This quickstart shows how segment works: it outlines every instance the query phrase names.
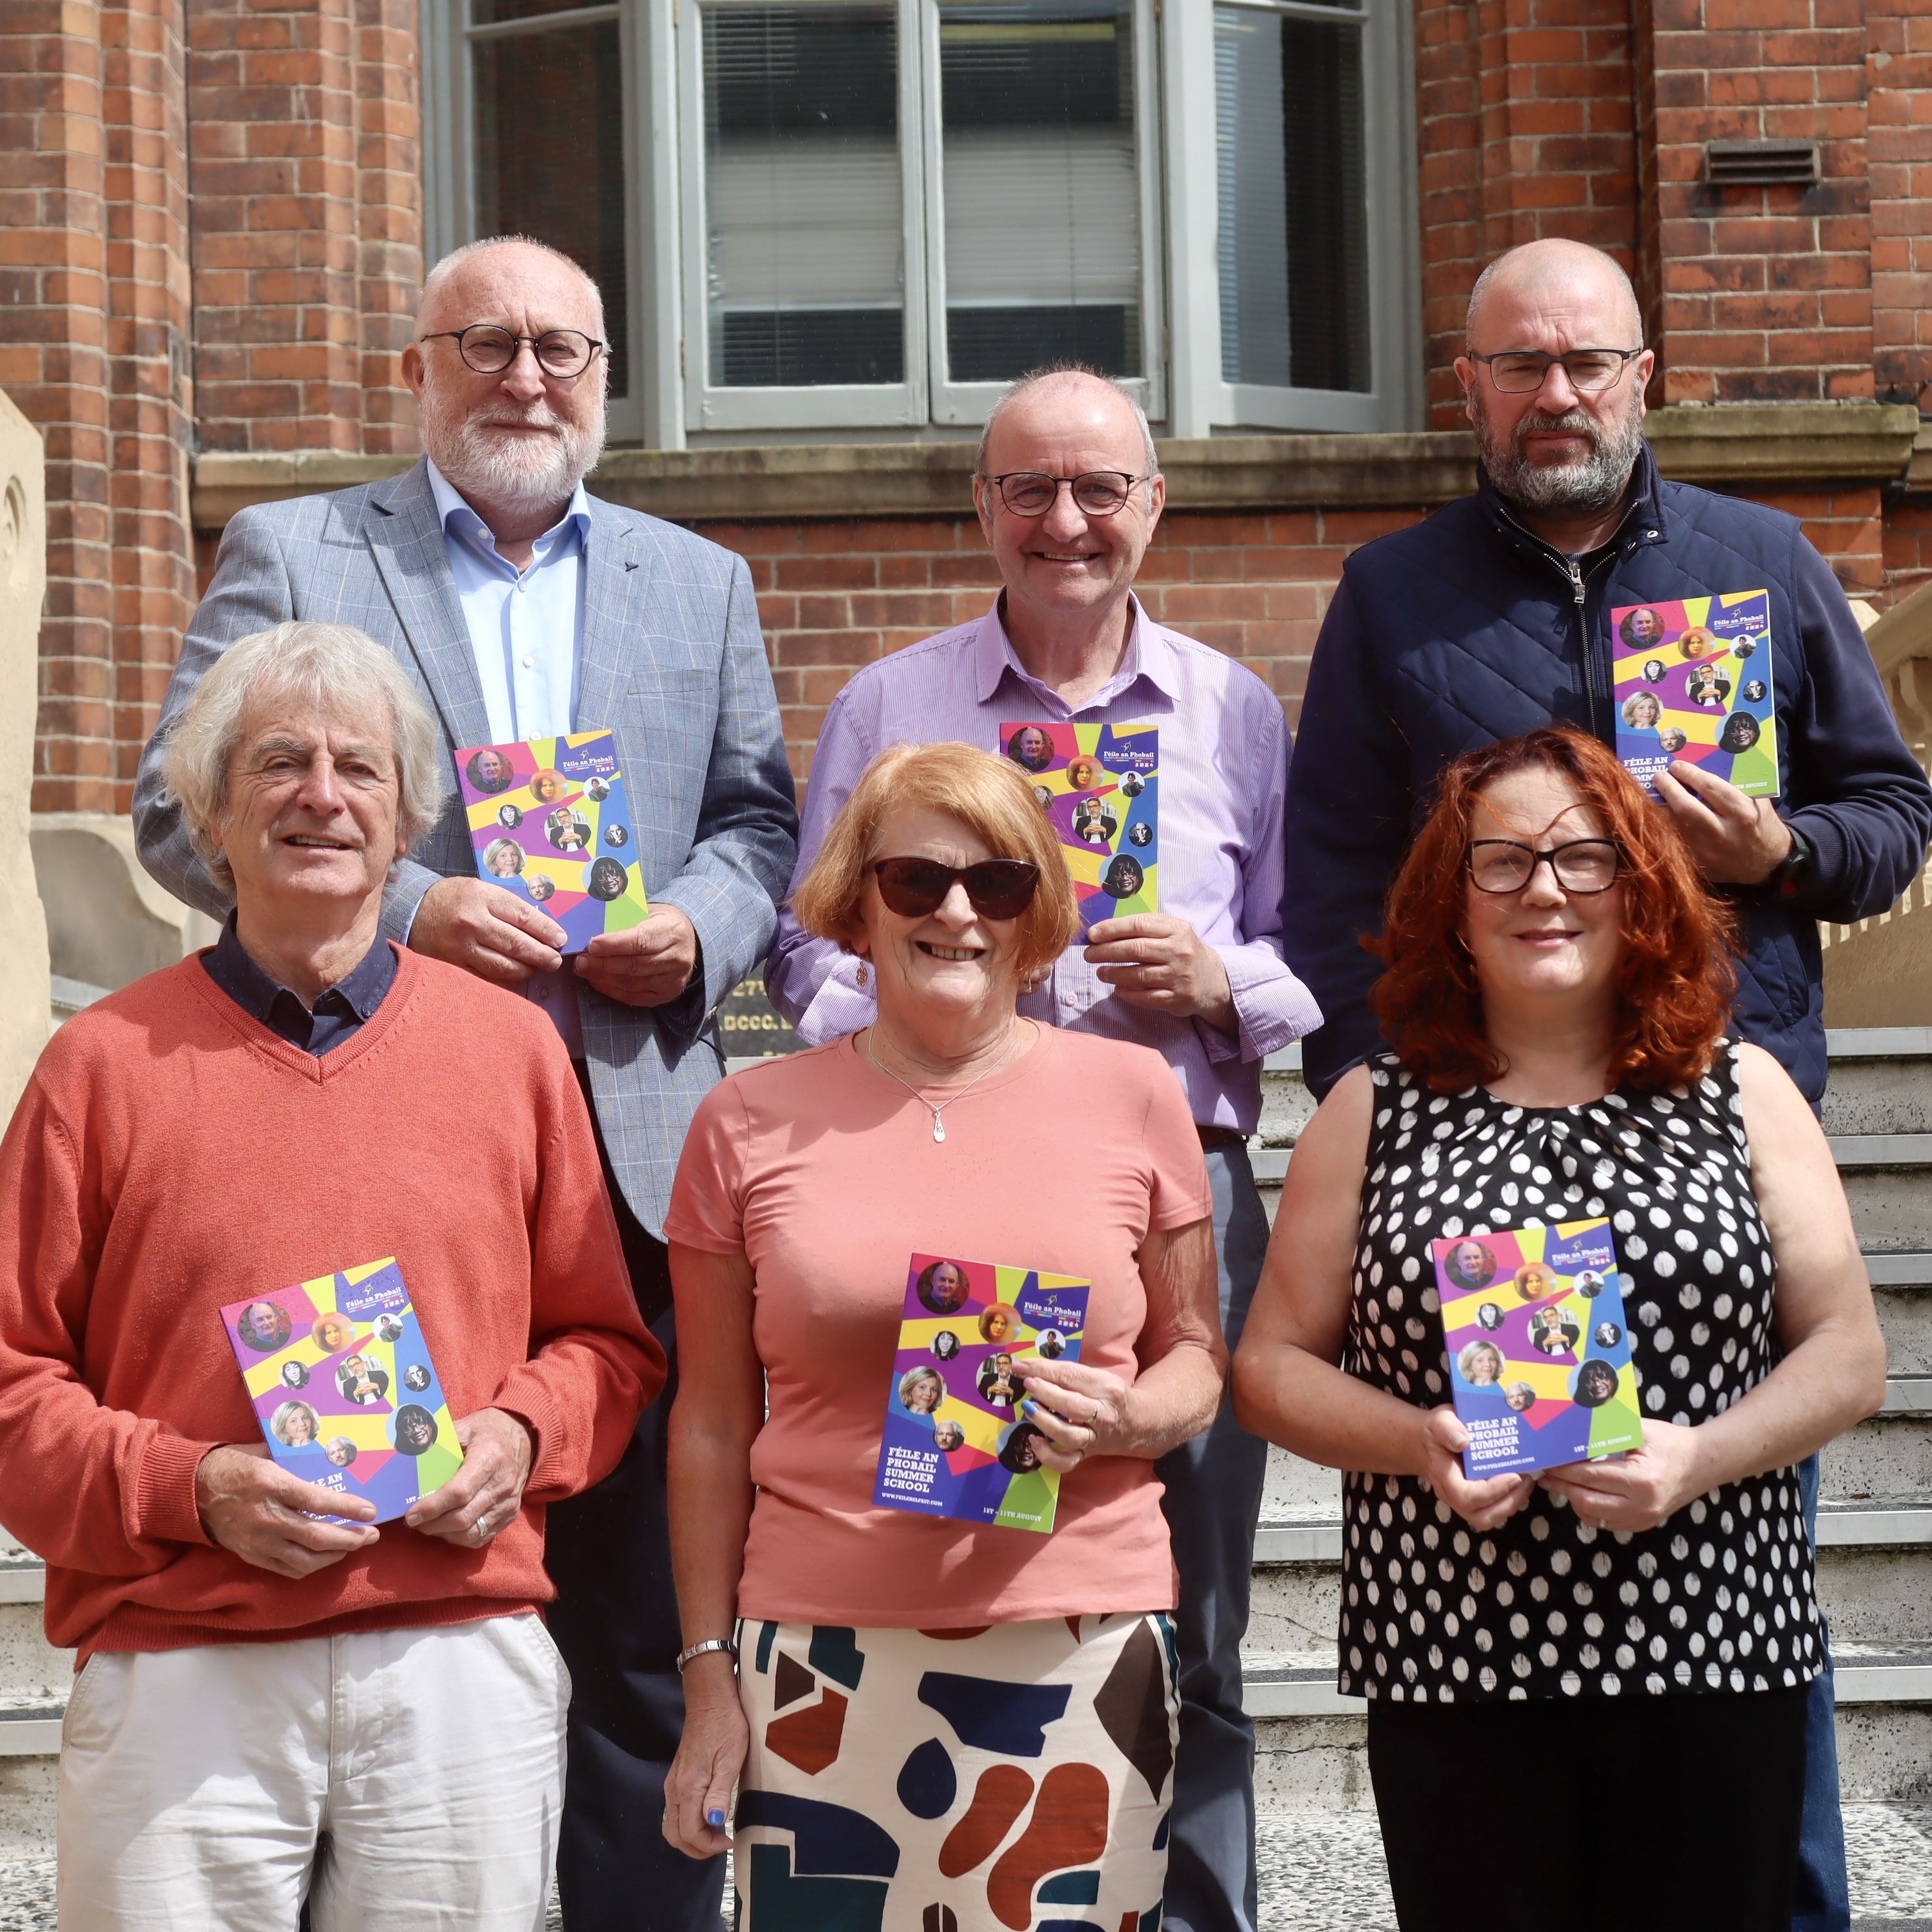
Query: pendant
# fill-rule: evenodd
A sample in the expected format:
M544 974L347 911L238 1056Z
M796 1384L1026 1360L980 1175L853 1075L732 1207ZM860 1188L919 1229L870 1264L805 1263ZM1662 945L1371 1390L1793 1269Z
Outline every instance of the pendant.
M933 1118L933 1127L932 1137L934 1143L944 1143L946 1137L942 1120L938 1113L935 1112Z

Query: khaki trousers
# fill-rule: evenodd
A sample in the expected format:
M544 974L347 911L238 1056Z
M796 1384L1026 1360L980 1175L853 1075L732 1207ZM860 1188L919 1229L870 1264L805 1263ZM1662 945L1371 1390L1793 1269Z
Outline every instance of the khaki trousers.
M553 1873L563 1786L568 1674L538 1617L528 1614L436 1628L380 1630L277 1642L208 1646L153 1654L96 1653L76 1678L64 1723L58 1802L58 1922L63 1932L293 1932L306 1900L314 1932L541 1932Z

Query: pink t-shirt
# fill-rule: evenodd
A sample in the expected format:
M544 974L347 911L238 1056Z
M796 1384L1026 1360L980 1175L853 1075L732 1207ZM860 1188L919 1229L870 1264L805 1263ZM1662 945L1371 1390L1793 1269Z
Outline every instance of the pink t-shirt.
M1184 1096L1166 1064L1148 1048L1043 1027L1030 1051L945 1109L946 1142L934 1142L930 1111L843 1040L742 1071L716 1088L698 1112L681 1159L665 1230L671 1243L748 1257L756 1274L754 1339L766 1375L768 1418L752 1447L751 1470L758 1487L738 1603L743 1617L854 1626L937 1628L1173 1606L1177 1591L1158 1479L1148 1460L1098 1457L1063 1479L1054 1530L1046 1535L878 1508L871 1501L910 1257L916 1251L1086 1277L1093 1282L1081 1360L1132 1380L1148 1306L1136 1254L1146 1232L1185 1226L1212 1213L1206 1166Z

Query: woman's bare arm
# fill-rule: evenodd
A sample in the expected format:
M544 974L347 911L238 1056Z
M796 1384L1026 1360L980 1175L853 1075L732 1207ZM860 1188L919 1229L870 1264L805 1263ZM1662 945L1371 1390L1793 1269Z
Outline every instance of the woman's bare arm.
M1773 1317L1784 1358L1767 1378L1723 1414L1688 1427L1645 1418L1645 1447L1615 1461L1570 1466L1544 1478L1587 1518L1618 1530L1648 1528L1710 1490L1798 1461L1880 1406L1885 1394L1885 1352L1866 1270L1828 1141L1804 1099L1778 1063L1760 1048L1745 1046L1738 1054L1739 1096L1750 1149L1753 1184L1770 1239L1778 1277Z
M1346 1342L1374 1090L1369 1070L1358 1066L1336 1085L1296 1142L1266 1262L1233 1366L1234 1412L1244 1427L1309 1460L1348 1471L1422 1476L1442 1500L1477 1528L1493 1528L1524 1504L1532 1487L1526 1478L1511 1475L1469 1483L1458 1458L1468 1437L1449 1406L1424 1409L1344 1372L1340 1366Z
M1217 1410L1226 1378L1227 1354L1221 1329L1212 1219L1204 1218L1174 1230L1150 1232L1143 1239L1138 1257L1148 1310L1136 1349L1142 1366L1131 1385L1109 1372L1068 1361L1024 1358L1014 1365L1026 1388L1030 1416L1048 1432L1039 1451L1046 1466L1066 1472L1088 1455L1123 1455L1154 1460L1208 1427Z
M744 1254L720 1255L672 1243L669 1257L676 1303L680 1384L669 1424L668 1493L673 1563L684 1645L732 1635L754 1494L749 1468L751 1447L764 1420L764 1377L753 1340L754 1270ZM730 1655L716 1652L693 1660L684 1677L687 1720L665 1790L664 1836L693 1857L708 1857L726 1848L723 1820L746 1750L746 1734Z

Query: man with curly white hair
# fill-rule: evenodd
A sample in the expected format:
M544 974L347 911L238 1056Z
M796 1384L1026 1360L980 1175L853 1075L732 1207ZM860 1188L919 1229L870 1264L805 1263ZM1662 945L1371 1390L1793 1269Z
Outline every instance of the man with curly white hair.
M541 1922L555 1860L569 1678L543 1625L544 1506L584 1490L615 1466L665 1366L629 1295L590 1120L561 1042L536 1009L476 976L398 947L381 931L385 889L449 789L437 724L394 657L347 626L290 622L236 642L202 680L171 734L164 780L200 862L233 905L218 945L112 994L62 1027L43 1054L0 1148L0 1486L10 1528L46 1559L48 1637L80 1657L64 1722L58 1804L59 1922L70 1932L192 1924L224 1932L295 1926L305 1901L315 1932L365 1924L524 1932ZM286 1342L296 1284L394 1256L452 1409L464 1462L452 1478L378 1530L371 1503L268 1460L220 1310L243 1299L253 1346ZM328 1476L352 1457L334 1434L334 1378L317 1376L272 1419L278 1439ZM358 1417L388 1407L376 1370L340 1389Z

